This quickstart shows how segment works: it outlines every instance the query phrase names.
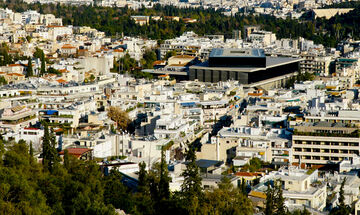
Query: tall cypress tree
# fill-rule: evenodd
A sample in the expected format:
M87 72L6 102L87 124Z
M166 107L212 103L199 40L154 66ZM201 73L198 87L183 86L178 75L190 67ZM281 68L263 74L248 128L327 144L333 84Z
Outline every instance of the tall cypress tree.
M196 164L196 159L195 150L194 148L190 146L186 153L186 162L187 160L186 168L182 174L183 177L184 175L184 181L182 185L181 184L181 188L185 201L187 205L188 214L197 214L199 209L199 206L200 202L203 198L201 178L199 168Z
M31 141L30 143L29 148L29 153L32 158L34 155L33 145Z
M45 62L45 58L43 55L43 58L41 60L41 74L45 74L46 70Z
M152 177L149 177L149 173L150 172L146 171L146 166L145 162L144 162L139 163L138 193L135 194L135 198L137 203L137 206L135 210L136 212L133 214L155 214L154 205L154 201L152 200L152 196L150 192L150 181L152 181Z
M26 77L32 77L33 75L32 61L30 57L28 59L28 65L26 75Z
M187 160L186 168L183 173L182 175L184 176L184 181L181 187L182 190L188 197L197 196L201 195L202 191L201 184L202 177L201 179L199 168L196 164L196 159L195 150L193 147L189 147L189 148L186 153L186 162Z
M266 193L266 200L265 215L272 215L274 214L279 215L283 215L287 214L287 210L285 204L285 199L283 198L282 185L280 180L277 180L273 182L275 183L274 184L272 188L270 182L268 182L268 187Z
M46 72L46 68L45 55L42 49L41 49L37 47L36 48L36 49L33 55L35 59L36 58L39 58L41 62L41 66L40 73L41 75L45 73Z
M147 177L146 164L145 162L141 162L140 164L139 162L139 174L138 190L139 192L144 194L148 194L148 181Z
M265 215L273 215L274 213L274 189L271 188L271 185L269 181L267 185L266 198Z
M53 133L51 133L50 135L48 126L46 122L44 122L44 127L43 146L43 158L42 162L44 166L44 170L50 171L51 173L54 167L55 163L59 161L59 157L58 156L57 151L55 148L56 141L55 137Z
M160 173L159 190L159 199L169 199L170 195L169 183L171 179L168 174L168 168L165 159L165 150L162 150L161 155Z
M241 182L241 192L245 195L247 195L247 185L245 179L243 178Z
M347 215L351 213L351 209L350 206L345 204L344 189L345 184L346 182L346 178L344 178L342 182L340 187L338 203L337 207L333 208L330 212L330 215Z
M285 205L285 200L283 196L282 185L281 181L280 180L276 180L278 181L275 181L275 193L274 191L275 199L276 199L275 204L276 214L279 215L283 215L287 214L287 209Z
M68 171L70 166L69 154L67 149L65 149L64 152L64 166Z

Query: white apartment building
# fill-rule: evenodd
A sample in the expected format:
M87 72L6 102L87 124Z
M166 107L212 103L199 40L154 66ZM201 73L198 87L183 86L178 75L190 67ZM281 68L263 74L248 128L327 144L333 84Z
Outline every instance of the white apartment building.
M154 136L158 139L175 139L179 138L182 134L185 135L190 130L189 125L182 115L166 115L162 114L158 120L156 122L156 127L154 131Z
M220 130L216 138L212 138L211 144L204 144L198 154L199 158L216 160L229 161L230 158L235 156L235 163L244 164L241 160L244 161L256 157L266 162L273 162L276 164L283 165L287 163L291 163L291 153L289 132L284 129L268 129L260 128L242 127L230 128L226 127Z
M274 33L265 31L260 31L256 30L258 31L253 31L249 36L248 40L254 43L259 43L263 45L264 46L268 46L274 43L275 43L276 39L276 35Z

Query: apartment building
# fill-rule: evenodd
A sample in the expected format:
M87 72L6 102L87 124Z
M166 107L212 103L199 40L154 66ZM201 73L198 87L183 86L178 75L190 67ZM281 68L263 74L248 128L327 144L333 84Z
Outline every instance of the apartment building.
M359 155L360 148L359 145L360 141L357 127L351 127L351 125L339 122L332 123L321 121L316 123L304 123L294 126L294 134L292 138L293 156L293 162L299 164L303 164L308 167L315 165L335 164L346 159L350 160Z
M304 118L305 122L314 123L316 123L322 121L332 123L340 122L346 124L351 124L351 125L356 127L360 127L360 111L358 110L341 110L337 111L326 113L315 115L308 115L304 116Z
M360 70L360 66L358 58L338 58L335 63L335 71L337 75L346 76L352 73L353 73L357 74ZM358 78L358 75L357 76Z
M232 158L235 158L235 163L242 165L249 159L256 157L266 162L273 162L276 164L287 164L292 157L288 155L292 152L289 147L290 140L289 139L289 134L283 129L270 129L246 127L229 128L225 127L219 131L218 136L211 139L211 143L202 145L201 151L197 154L198 158L218 160L230 162Z
M271 45L271 44L275 43L276 39L276 35L274 33L266 31L262 31L256 30L258 31L254 31L249 35L248 40L254 43L259 43L264 45L265 46Z
M1 114L0 120L0 124L1 128L8 129L10 129L14 131L18 130L23 127L26 127L31 123L35 124L36 120L37 113L31 109L23 105L17 105L19 106L14 106L11 108L4 108L4 109Z
M325 208L326 204L327 190L326 183L321 182L318 176L318 170L312 171L313 170L300 169L292 166L290 167L284 167L276 171L271 172L265 176L260 179L260 184L255 187L253 191L250 192L250 197L254 195L256 192L265 193L267 188L266 183L270 181L271 182L278 180L280 180L282 184L283 194L287 207L293 209L295 208L302 209L305 207L310 208L321 211Z
M330 56L323 56L318 54L320 53L312 52L304 52L300 54L300 57L304 60L300 62L300 70L301 72L305 72L314 73L321 76L328 76L330 73L330 65L332 61L332 57Z
M169 51L175 51L177 55L187 55L196 57L200 57L202 59L206 59L209 55L213 47L214 48L225 47L224 38L216 35L213 35L201 37L193 32L185 32L184 34L177 38L166 40L160 47L160 55L163 59Z

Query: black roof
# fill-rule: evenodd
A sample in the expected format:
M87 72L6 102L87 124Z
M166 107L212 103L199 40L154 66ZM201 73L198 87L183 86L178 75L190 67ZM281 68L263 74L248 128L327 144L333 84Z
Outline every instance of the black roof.
M223 164L223 161L211 160L203 159L199 159L201 160L197 160L196 163L200 168L208 168L212 166L219 166Z

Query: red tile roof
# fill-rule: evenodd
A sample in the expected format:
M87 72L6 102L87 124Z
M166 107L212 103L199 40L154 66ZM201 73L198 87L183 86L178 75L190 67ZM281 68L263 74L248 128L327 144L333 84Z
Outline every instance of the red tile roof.
M75 47L70 44L64 44L62 47L62 49L76 49L76 47Z
M24 75L16 73L8 73L9 76L24 76Z
M40 130L38 128L28 127L27 127L23 129L30 130Z
M8 67L11 67L22 66L21 64L9 64Z
M90 151L92 151L92 149L84 148L68 148L70 149L66 149L68 150L68 154L71 155L75 155L73 156L79 157L84 154ZM65 154L64 153L64 150L58 153L61 155Z
M63 73L67 73L70 72L66 69L60 69L59 72Z
M57 79L59 80L55 80L59 83L66 83L68 82L62 79Z
M261 173L257 173L245 172L236 172L235 174L236 176L245 177L246 177L261 176Z

